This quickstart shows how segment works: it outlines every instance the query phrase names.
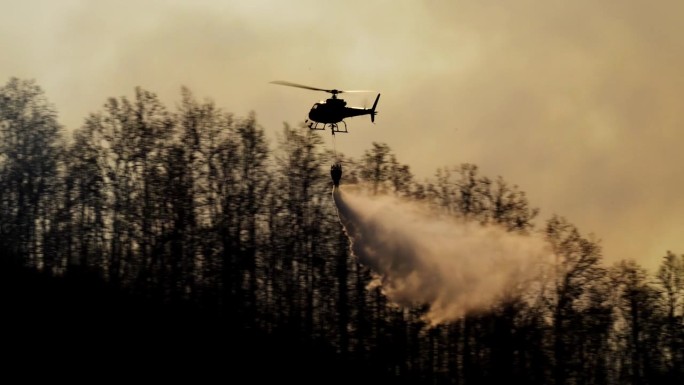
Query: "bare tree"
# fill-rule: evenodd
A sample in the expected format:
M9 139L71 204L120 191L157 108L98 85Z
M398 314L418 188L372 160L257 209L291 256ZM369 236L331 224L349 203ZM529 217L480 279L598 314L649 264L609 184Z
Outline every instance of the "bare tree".
M593 283L599 280L604 276L605 272L599 265L600 257L600 247L596 241L581 236L577 228L562 217L555 216L547 221L545 231L546 237L557 259L555 266L555 275L552 289L549 300L551 307L553 323L553 358L554 383L558 385L572 382L579 374L579 354L574 343L577 339L575 327L578 318L587 315L583 312L587 307L587 296Z
M662 300L666 317L666 321L664 327L664 334L667 342L664 345L666 350L668 375L673 382L678 378L684 378L684 255L678 255L668 250L657 272L657 280L662 288Z
M71 230L67 235L67 246L65 252L68 257L68 268L72 271L77 269L86 270L92 268L101 269L108 264L106 243L107 235L107 228L104 220L107 214L105 183L105 172L103 150L98 140L97 134L91 131L92 126L86 125L73 133L73 142L69 147L66 155L65 190L65 207L68 213L68 221Z
M109 243L108 278L113 282L133 280L143 285L154 278L153 271L163 268L163 263L155 250L159 230L166 218L160 217L159 197L163 196L161 176L168 141L172 134L173 124L170 116L153 93L136 88L135 99L131 101L125 97L118 99L110 98L105 105L103 112L92 114L87 119L83 128L84 135L89 136L89 140L99 144L98 163L103 170L101 174L104 178L108 212L104 221L111 226L106 237Z
M632 261L620 261L611 271L612 281L615 286L616 298L616 308L618 319L616 326L616 333L621 347L622 355L618 354L616 358L622 363L618 378L622 383L641 384L646 384L660 379L662 375L662 348L663 342L661 330L663 317L661 311L657 307L659 293L652 284L645 269Z
M359 175L363 180L372 184L373 188L373 193L385 192L386 188L385 183L390 179L391 165L391 151L388 145L384 143L379 143L373 142L372 149L365 152L361 163L361 170Z
M46 267L44 256L45 237L50 225L47 221L48 206L52 204L51 196L55 193L59 152L59 126L55 110L47 100L42 90L34 81L11 78L0 90L0 236L3 249L29 266L41 269Z

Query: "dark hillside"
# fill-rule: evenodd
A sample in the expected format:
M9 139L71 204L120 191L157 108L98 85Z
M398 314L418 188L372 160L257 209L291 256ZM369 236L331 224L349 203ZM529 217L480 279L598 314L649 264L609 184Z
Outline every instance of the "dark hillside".
M310 383L329 377L325 382L369 379L373 378L360 366L344 365L334 353L308 343L304 337L283 332L270 335L246 329L235 329L235 321L187 302L169 304L155 298L144 299L111 287L92 275L72 274L66 277L57 277L14 266L3 266L0 273L0 304L4 317L3 350L6 354L7 368L29 378L40 377L67 378L100 375L109 378L123 378L137 376L160 379L190 378L225 379L246 378L250 381L269 381L273 379Z

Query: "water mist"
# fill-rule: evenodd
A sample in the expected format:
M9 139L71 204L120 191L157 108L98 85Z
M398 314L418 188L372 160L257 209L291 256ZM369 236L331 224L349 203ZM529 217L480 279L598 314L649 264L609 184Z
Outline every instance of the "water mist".
M407 201L391 196L368 195L353 186L345 186L343 191L338 187L333 187L333 196L340 220L351 242L351 250L360 262L370 267L375 275L375 281L390 300L399 305L427 304L429 309L426 315L427 321L433 324L454 320L470 312L485 310L510 293L527 285L549 258L550 252L542 240L537 238L508 232L495 226L487 226L458 220L439 213L423 204Z

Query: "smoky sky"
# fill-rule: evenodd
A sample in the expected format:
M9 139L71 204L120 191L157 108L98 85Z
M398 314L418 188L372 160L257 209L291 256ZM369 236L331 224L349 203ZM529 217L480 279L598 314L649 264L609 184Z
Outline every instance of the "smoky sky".
M626 1L411 1L168 1L4 0L0 2L1 76L36 79L60 114L60 120L69 130L80 126L86 115L100 109L108 97L131 96L136 85L155 92L171 110L180 99L180 87L186 85L200 98L210 98L227 111L243 116L253 110L264 128L273 135L286 123L303 122L310 106L326 94L269 85L271 80L285 80L324 88L373 89L383 93L375 126L365 116L348 120L350 134L337 138L337 150L358 158L374 141L388 143L401 162L409 164L419 181L431 177L436 169L468 162L477 164L485 175L503 177L527 193L531 203L541 209L540 221L557 213L601 239L606 260L634 259L653 269L668 250L684 253L684 150L684 114L680 106L684 96L684 3L666 0L657 2ZM345 99L352 105L370 105L375 95L351 95Z

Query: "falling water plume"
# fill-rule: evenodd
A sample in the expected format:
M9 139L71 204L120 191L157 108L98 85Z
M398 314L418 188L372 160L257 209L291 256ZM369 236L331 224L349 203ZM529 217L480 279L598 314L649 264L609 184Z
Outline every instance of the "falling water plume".
M340 220L350 240L352 253L364 264L370 267L375 275L375 281L390 300L399 305L428 305L426 320L433 324L455 320L470 312L488 309L500 299L530 282L548 259L550 252L542 240L534 237L508 232L498 227L466 222L440 214L426 205L408 201L392 196L367 195L359 188L347 185L343 191L338 187L333 187L333 196Z

